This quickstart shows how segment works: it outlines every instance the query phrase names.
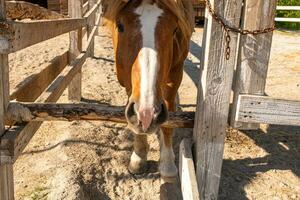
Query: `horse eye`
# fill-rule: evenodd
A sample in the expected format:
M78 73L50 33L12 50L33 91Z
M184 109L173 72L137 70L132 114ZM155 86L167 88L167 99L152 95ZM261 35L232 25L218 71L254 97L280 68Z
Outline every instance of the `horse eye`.
M119 21L117 24L117 28L119 33L123 33L124 32L124 28L123 23L122 25Z

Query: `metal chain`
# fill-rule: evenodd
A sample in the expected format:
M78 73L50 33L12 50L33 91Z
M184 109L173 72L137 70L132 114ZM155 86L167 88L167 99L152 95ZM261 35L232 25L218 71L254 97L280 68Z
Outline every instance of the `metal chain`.
M230 32L233 32L238 33L244 35L249 35L247 34L256 35L263 34L271 32L275 30L276 29L275 24L271 27L265 28L264 29L250 30L239 28L232 27L227 24L226 23L215 11L212 7L210 0L205 0L206 2L206 7L207 7L209 12L215 21L220 24L225 31L225 36L226 48L225 52L226 56L226 60L229 60L231 51L230 44L231 41Z

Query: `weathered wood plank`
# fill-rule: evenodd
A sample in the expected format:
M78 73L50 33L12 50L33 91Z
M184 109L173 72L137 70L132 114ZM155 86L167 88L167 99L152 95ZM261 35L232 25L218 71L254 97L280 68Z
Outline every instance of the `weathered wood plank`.
M13 172L13 166L10 164L6 164L2 165L1 163L0 168L0 199L3 200L13 200L14 198L14 189Z
M198 186L196 178L196 174L194 164L192 152L192 143L190 139L183 139L180 144L179 157L179 171L181 183L181 187L183 198L185 200L199 200L200 198L198 190Z
M35 101L52 82L67 65L68 63L68 52L66 52L56 57L49 63L46 63L44 68L43 66L43 70L36 74L34 74L32 78L24 84L23 85L19 86L11 93L10 98L11 100L15 100L25 102L30 102Z
M83 4L83 14L86 14L89 8L89 3L87 0L87 2Z
M234 121L235 117L235 111L237 104L239 94L251 94L264 95L270 54L273 33L271 31L270 33L257 35L241 35L240 48L237 63L236 84L234 87L234 99L232 108L231 123L232 127L240 129L258 129L260 125L256 124L243 123ZM242 24L242 29L254 30L267 28L273 26L276 8L276 0L271 0L267 2L264 0L246 0L245 3Z
M91 32L89 35L86 46L85 47L83 51L86 52L90 52L92 48L93 50L94 48L94 38L97 33L98 27L100 23L101 17L99 14L98 16Z
M25 48L38 43L55 37L60 35L82 27L86 25L86 19L82 18L83 19L64 19L50 20L28 21L27 22L9 21L7 22L9 35L7 36L11 41L8 49L0 48L0 53L11 53Z
M0 54L0 142L2 141L2 137L5 132L5 128L4 119L6 114L6 110L8 105L9 99L9 71L8 58L8 54ZM4 164L4 161L6 161L6 157L2 155L1 151L0 153L0 199L3 200L13 200L14 198L14 188L13 169L13 165L9 163L10 164ZM0 21L5 21L6 19L6 7L5 0L0 0Z
M90 10L87 14L87 32L88 39L90 35L91 37L91 34L95 25L96 16L96 12L99 5L95 4L94 0L88 0L89 4L89 8ZM94 55L94 35L92 35L92 39L90 45L91 46L88 52L88 55L91 57L95 56Z
M278 99L274 99L269 97L262 96L246 95L240 95L239 97L237 111L237 115L236 121L246 122L263 123L270 124L285 125L300 126L300 101L294 101Z
M13 127L13 130L7 132L1 139L1 150L10 150L12 157L12 162L14 162L22 152L33 136L42 124L42 122L30 122L24 126L18 127ZM80 70L87 57L85 53L81 53L73 62L64 69L46 90L42 94L35 102L55 102L57 101L72 79Z
M204 48L202 58L200 80L198 87L198 96L197 111L195 120L194 135L195 146L196 170L198 186L198 190L200 194L200 199L217 199L221 173L224 145L228 116L231 90L235 63L237 44L237 34L230 32L231 40L230 46L231 48L231 57L226 61L225 42L225 31L212 17L207 11L206 13L205 34L203 40ZM214 9L219 16L226 21L227 24L234 27L239 27L241 18L242 0L213 0L211 2Z
M70 32L70 34L69 39L70 37L69 56L70 62L73 60L81 53L82 49L82 28L81 28L76 31L74 31ZM70 84L68 88L68 94L69 100L74 101L80 101L81 99L82 80L82 76L81 69L74 77ZM77 18L81 18L83 15L82 10L82 6L83 4L82 0L75 0L71 1L68 1L68 8L69 16L72 17Z
M75 103L71 104L61 103L23 103L11 102L9 106L8 113L8 118L13 121L23 122L36 121L64 121L87 120L108 121L112 122L123 123L127 123L124 112L125 108L124 106L113 106L97 104ZM172 128L192 128L194 123L194 112L175 112L173 113L169 113L169 119L163 125L163 127Z

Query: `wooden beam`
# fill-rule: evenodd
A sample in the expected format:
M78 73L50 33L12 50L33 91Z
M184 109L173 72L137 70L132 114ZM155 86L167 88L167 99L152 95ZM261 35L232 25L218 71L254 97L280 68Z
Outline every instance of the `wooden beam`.
M179 156L179 171L181 183L181 187L183 198L183 200L199 200L200 198L198 190L198 186L196 178L196 174L194 164L192 152L192 141L189 139L187 139L186 138L181 141L180 145Z
M107 121L119 123L127 123L124 112L125 108L124 106L114 106L95 104L77 103L73 104L57 103L53 104L49 103L23 103L11 102L9 106L9 111L7 116L13 121L23 122L36 121L73 121L80 120L103 121ZM194 112L177 112L173 113L169 113L169 117L168 121L163 124L163 127L170 128L192 128L194 124Z
M251 130L260 128L260 124L254 123L243 123L235 121L235 116L238 98L240 94L247 94L264 95L269 61L272 41L272 31L271 33L256 35L241 35L237 65L234 90L234 98L231 115L230 123L232 127L245 130ZM265 0L246 0L243 13L242 28L244 29L253 30L262 29L274 26L274 20L276 8L276 0L270 0L266 2Z
M69 57L70 61L74 60L80 53L82 50L82 28L80 28L76 31L74 31L70 32L69 36L70 40L69 53ZM68 94L69 100L74 101L80 101L81 99L82 80L82 76L81 69L74 77L70 84L68 88ZM82 11L82 7L83 3L82 0L75 0L71 1L68 1L68 8L69 16L72 17L77 18L81 18L83 15Z
M96 4L94 0L88 0L88 3L87 1L89 8L88 12L84 14L84 18L88 19L86 20L88 21L95 15L101 3L101 0L99 0Z
M87 0L87 2L83 4L83 14L86 14L89 8L89 3Z
M88 55L91 57L95 56L94 55L94 35L92 35L91 34L94 28L95 24L96 16L96 12L99 5L100 5L100 2L98 2L99 4L95 4L94 0L88 0L89 4L89 9L90 9L86 15L85 15L87 18L87 33L88 39L91 35L93 37L91 37L92 40L90 42L90 48L88 52Z
M0 142L2 142L2 138L5 133L5 126L4 121L6 113L9 100L9 71L8 58L8 54L0 54ZM14 187L13 170L13 166L10 162L9 164L3 163L6 161L6 157L0 150L0 199L3 200L13 200L14 198ZM6 7L5 0L0 0L0 21L5 21L6 19Z
M56 57L49 63L51 64L47 63L46 62L45 67L41 67L44 69L38 73L33 75L29 81L22 85L17 87L10 95L10 99L13 100L25 102L31 102L35 101L52 82L67 65L68 63L68 52L66 52Z
M101 18L101 14L100 16L99 14L96 20L95 25L94 25L92 30L89 35L86 46L83 51L86 52L90 52L92 48L93 50L94 48L94 38L97 33L98 27L100 23ZM90 54L89 55L90 57Z
M42 122L30 122L24 126L18 127L12 127L12 129L6 132L4 136L1 138L0 151L5 151L10 150L12 158L10 162L14 162L23 151L33 136L42 124ZM85 53L81 53L74 61L63 70L46 90L42 94L35 102L55 102L57 101L72 79L80 70L87 57Z
M197 108L194 131L195 151L194 155L196 159L196 170L198 186L198 190L200 194L200 199L217 199L218 195L219 185L221 173L225 137L228 118L231 91L237 48L237 34L230 32L231 40L230 44L231 50L231 55L228 61L226 58L226 45L225 39L226 33L219 23L206 11L206 16L205 31L203 41L203 49L200 79L198 87L198 97ZM239 27L240 23L243 0L212 0L212 6L218 15L230 26L235 27Z
M269 97L262 96L246 95L240 95L239 97L236 117L236 121L258 123L285 125L300 126L300 101L294 101L278 99L274 99Z
M12 53L30 46L41 42L55 37L60 35L82 27L86 25L86 19L64 19L50 20L28 21L24 22L12 21L8 21L6 30L9 32L8 39L11 41L8 49L0 48L0 53Z

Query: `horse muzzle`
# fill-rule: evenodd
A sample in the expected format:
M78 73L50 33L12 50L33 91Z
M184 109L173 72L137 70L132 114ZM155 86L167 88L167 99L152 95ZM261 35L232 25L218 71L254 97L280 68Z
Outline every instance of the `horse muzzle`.
M168 112L167 108L164 103L160 103L154 106L150 107L143 107L139 106L139 104L133 101L129 101L125 111L125 115L130 129L136 133L139 134L144 134L153 133L157 131L157 130L160 126L162 124L167 120L168 116Z

